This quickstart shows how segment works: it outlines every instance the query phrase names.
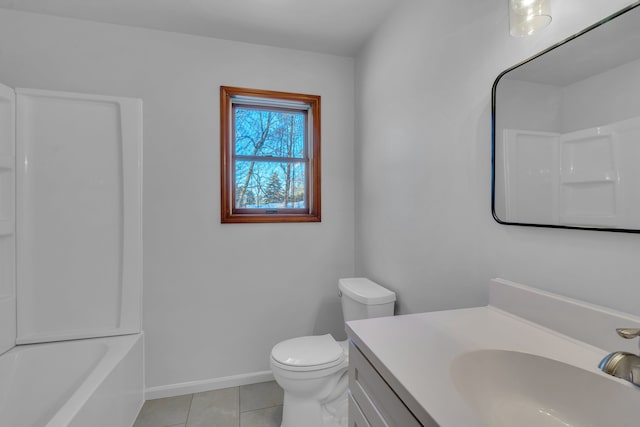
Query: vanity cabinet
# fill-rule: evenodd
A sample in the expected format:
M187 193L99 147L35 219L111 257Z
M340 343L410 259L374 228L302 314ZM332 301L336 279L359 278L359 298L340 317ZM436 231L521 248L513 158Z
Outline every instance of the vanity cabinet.
M419 422L412 413L380 374L352 341L350 341L349 358L349 427L420 427L426 425Z

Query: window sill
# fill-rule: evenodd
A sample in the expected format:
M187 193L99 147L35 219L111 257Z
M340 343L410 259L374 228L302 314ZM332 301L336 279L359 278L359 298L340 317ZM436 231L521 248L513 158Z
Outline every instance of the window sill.
M221 218L221 223L298 223L321 222L320 215L310 214L303 215L299 214L245 214L226 215Z

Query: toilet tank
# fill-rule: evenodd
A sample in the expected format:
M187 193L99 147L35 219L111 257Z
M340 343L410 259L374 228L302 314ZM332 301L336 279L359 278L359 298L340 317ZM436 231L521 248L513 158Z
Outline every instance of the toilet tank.
M339 287L344 320L347 321L378 317L393 316L396 297L395 293L366 278L344 278L339 280Z

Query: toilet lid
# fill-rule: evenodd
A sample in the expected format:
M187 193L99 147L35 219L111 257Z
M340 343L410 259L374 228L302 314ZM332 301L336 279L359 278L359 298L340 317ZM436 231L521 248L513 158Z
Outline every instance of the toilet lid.
M295 338L284 341L274 346L272 350L272 358L277 362L286 365L297 367L308 367L328 364L337 361L344 357L344 353L342 348L330 334L319 336L308 336Z

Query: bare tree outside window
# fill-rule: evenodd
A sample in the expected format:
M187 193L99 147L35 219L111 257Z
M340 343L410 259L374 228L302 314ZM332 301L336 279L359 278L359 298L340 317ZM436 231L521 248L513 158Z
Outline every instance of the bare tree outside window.
M305 168L307 160L306 139L306 113L259 109L243 106L234 107L235 118L233 131L235 136L235 182L236 187L235 208L306 208L305 191ZM247 197L248 192L254 193L252 198Z

